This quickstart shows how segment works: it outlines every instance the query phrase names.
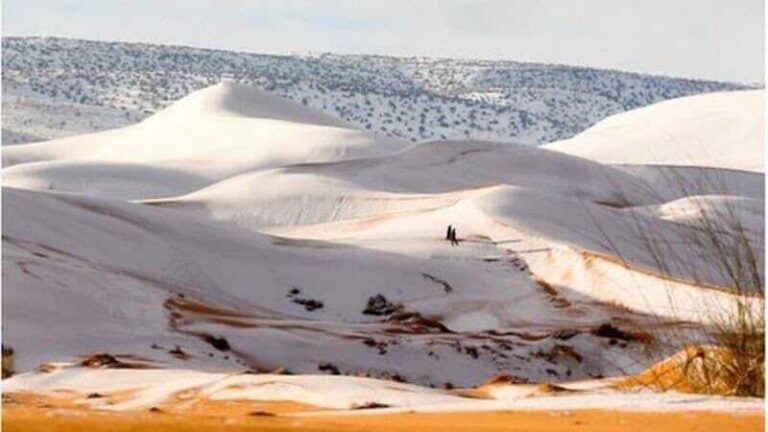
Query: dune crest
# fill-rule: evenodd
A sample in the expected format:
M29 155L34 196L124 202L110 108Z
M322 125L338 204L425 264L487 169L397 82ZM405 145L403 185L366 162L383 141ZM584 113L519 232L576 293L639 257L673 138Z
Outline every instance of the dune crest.
M717 254L691 253L697 223L707 214L732 210L758 260L764 256L763 175L752 161L763 154L756 142L757 92L706 95L676 100L612 117L572 140L540 148L473 140L437 141L413 145L355 129L344 122L265 92L226 82L191 94L141 123L102 133L3 148L4 171L4 342L15 348L15 367L23 373L7 386L15 391L134 392L110 409L144 409L188 391L211 400L279 398L325 408L415 410L538 408L558 400L566 408L596 406L617 395L600 379L639 372L648 366L637 361L664 325L704 333L713 307L734 304L737 298L726 276L716 271ZM686 150L703 157L687 168L669 143L685 142ZM666 240L664 254L647 249L643 233ZM469 392L482 402L450 389L475 387L496 375L507 378ZM664 409L687 397L671 395L645 406ZM696 190L678 190L674 177L705 186ZM747 306L758 311L763 305L757 295ZM644 398L622 395L627 407ZM154 382L167 371L173 379L161 385ZM718 401L707 399L699 407L718 407ZM719 151L734 145L734 157ZM672 354L680 347L661 346ZM540 385L568 381L582 384Z

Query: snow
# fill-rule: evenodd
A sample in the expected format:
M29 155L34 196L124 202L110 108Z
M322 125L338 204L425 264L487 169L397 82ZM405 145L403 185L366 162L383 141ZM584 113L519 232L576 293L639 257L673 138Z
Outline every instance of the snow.
M647 107L611 116L571 139L550 144L544 147L606 163L658 164L724 168L763 172L764 104L764 90L759 90L742 91L691 96L663 102Z
M665 202L693 195L719 195L752 198L763 201L765 193L764 173L740 171L716 167L699 167L664 165L621 164L612 166L619 170L630 174L646 182L658 201Z
M512 184L592 201L622 205L627 203L648 204L653 202L646 183L615 169L555 152L520 145L467 141L427 143L415 146L389 156L323 164L305 164L269 171L259 171L231 178L186 196L152 202L153 204L204 213L218 220L228 220L241 226L256 229L266 226L308 224L360 217L440 208L457 203L459 199L472 195L479 189L504 184Z
M95 196L103 196L129 200L145 198L149 196L170 197L178 195L207 186L210 181L206 177L165 167L160 164L148 164L113 162L85 161L48 161L28 163L6 168L3 173L3 181L7 185L25 189L52 190L61 190Z
M299 104L239 84L221 83L194 93L137 124L118 129L44 142L3 147L3 213L4 341L15 349L16 369L26 373L47 362L75 362L94 352L109 352L122 359L141 358L158 370L83 370L68 367L49 374L25 373L3 385L12 391L51 391L61 388L141 391L116 409L131 409L156 403L192 386L211 398L289 399L340 410L377 400L394 407L436 410L462 406L474 409L598 406L617 396L620 407L735 407L717 399L675 395L623 395L588 388L588 394L517 396L518 387L494 401L465 401L456 394L425 389L429 387L475 386L503 373L532 382L569 381L624 374L646 367L636 359L646 348L641 342L608 340L592 331L604 323L617 323L629 330L655 331L650 324L669 325L682 319L694 331L702 331L713 315L737 300L713 253L692 253L691 243L703 214L734 212L761 261L763 256L763 175L740 163L762 157L752 127L754 92L691 97L619 116L624 128L644 140L586 158L570 153L567 143L541 148L466 139L415 144L376 136ZM734 157L696 161L703 166L679 167L679 154L666 153L652 164L636 149L659 146L657 138L672 129L690 139L684 142L695 155L730 145L718 140L741 139ZM711 111L720 122L705 140L679 121L691 122ZM573 140L592 150L605 147L607 138L587 132ZM663 128L631 126L659 111L670 121ZM667 241L661 258L644 243L648 235ZM448 224L457 228L459 247L443 240ZM281 367L299 376L263 375ZM748 306L762 311L762 302L756 298ZM390 382L350 377L363 374ZM223 337L228 349L210 342ZM231 375L247 369L259 375ZM400 379L422 387L391 383Z
M352 126L340 119L301 105L271 93L235 83L231 81L224 81L219 84L193 93L183 98L165 110L152 117L152 122L161 122L172 121L179 117L190 120L200 116L208 116L212 112L222 115L251 118L279 120L309 125L333 127L350 129Z
M135 395L122 403L98 406L110 410L128 410L158 405L169 399L172 395L186 391L195 390L200 398L219 400L291 401L332 409L351 409L375 402L392 406L409 407L432 404L461 402L463 398L441 391L410 385L363 378L314 375L303 375L299 376L208 373L186 370L165 369L161 370L94 370L63 367L53 372L45 374L34 373L19 375L3 383L3 392L33 392L49 394L64 390L86 393L96 392L107 395L118 392L133 391Z
M184 370L90 370L64 367L45 374L33 373L18 375L3 382L3 392L31 392L54 395L58 392L73 391L82 394L97 392L106 396L119 392L132 391L131 395L125 400L113 403L96 400L87 402L92 408L115 411L143 409L171 402L171 397L183 393L186 401L191 399L274 401L292 401L330 410L297 415L386 414L400 412L472 412L498 410L537 410L558 411L580 409L610 409L622 411L656 411L703 410L737 412L755 412L763 409L762 399L729 398L671 393L658 394L646 391L621 393L611 389L599 381L580 383L565 386L571 393L552 395L538 392L538 386L522 385L504 385L489 389L487 399L478 399L463 397L456 393L367 378L330 376L242 375L207 373ZM376 403L385 407L362 411L355 409Z
M162 314L161 299L181 293L213 305L251 313L254 330L246 331L220 325L190 322L188 330L225 334L231 343L253 356L252 362L270 369L285 366L305 371L317 370L318 364L326 359L353 370L394 371L391 358L411 359L409 368L400 372L428 383L442 378L471 383L494 373L498 365L488 359L477 369L456 372L467 355L436 345L436 351L445 351L440 361L447 369L435 370L436 358L425 355L429 348L423 338L403 339L386 358L364 345L361 340L370 331L370 337L380 338L378 326L345 329L345 324L373 322L375 318L361 314L369 297L379 294L412 310L443 317L448 322L468 309L486 307L494 312L503 326L555 314L541 311L552 308L526 275L490 269L484 263L473 260L457 263L426 258L416 260L395 254L310 243L285 244L275 239L194 218L169 210L73 195L5 189L3 197L7 207L4 223L9 279L25 281L8 285L5 304L15 312L6 317L5 341L18 348L19 365L25 370L35 367L43 355L50 355L50 347L37 336L38 321L30 318L56 307L48 302L51 294L72 296L74 290L92 290L96 301L108 301L107 292L90 281L92 272L108 272L115 278L107 285L118 294L145 290L149 284L158 297L147 299L115 299L114 308L123 305L157 311L155 317L145 323L154 330L135 337L136 348L119 352L136 352L162 363L168 357L165 350L150 350L150 344L170 345L159 339L173 340L173 329L158 331L169 318ZM73 304L57 314L68 313L62 320L73 323L55 334L57 343L67 346L57 356L115 349L114 334L101 331L95 322L113 322L116 327L136 328L129 320L138 318L118 310L103 316L73 296ZM311 313L285 297L291 287L300 287L303 296L324 301L325 308ZM77 265L73 279L56 279L51 265L65 259ZM205 359L206 352L199 343L182 345L196 357ZM449 294L423 274L449 281L454 290ZM29 285L45 293L38 299L27 295ZM258 329L260 321L277 325L274 332ZM522 302L529 307L508 309L502 305ZM274 344L274 350L264 352L257 347ZM305 352L315 352L314 362L304 357ZM284 320L288 330L281 330L280 320ZM297 329L290 331L292 320Z
M300 227L274 228L266 231L279 235L339 242L418 256L448 253L439 250L414 248L412 240L426 231L460 221L459 230L460 237L472 239L484 238L503 255L521 257L542 281L565 288L565 293L579 294L613 304L621 305L636 311L667 317L706 321L714 308L733 304L739 298L720 290L701 289L700 284L724 287L728 282L727 276L719 272L712 256L690 256L685 266L671 264L666 268L659 268L655 258L659 252L674 260L686 255L691 242L695 240L695 229L664 217L648 217L648 206L639 207L643 212L616 209L560 196L536 192L526 188L502 186L477 190L463 199L444 208L391 214L384 219L375 217ZM748 206L743 219L745 228L754 228L754 245L759 247L762 226L754 212L759 210ZM484 242L475 240L462 246L461 251L450 251L451 255L482 257L492 249L478 247ZM661 252L643 244L648 233L671 241ZM468 314L474 323L494 321L484 312ZM451 324L463 323L465 318ZM761 308L757 301L753 307Z
M275 93L314 110L341 119L355 128L411 142L425 142L442 139L464 139L518 142L535 145L571 137L609 115L685 95L750 88L740 84L647 75L582 67L502 61L387 57L376 55L299 54L279 56L176 46L32 37L3 37L3 128L44 140L76 135L129 125L163 109L188 94L226 79Z
M6 167L49 160L49 164L12 173L6 185L47 185L51 188L75 192L103 191L107 193L119 192L121 197L153 198L165 195L169 189L163 183L172 182L174 189L189 192L199 188L201 181L211 182L246 171L277 167L289 164L334 161L383 154L405 147L406 143L391 139L376 137L368 133L344 127L343 123L320 114L314 115L302 106L244 86L225 82L197 92L138 124L115 130L39 143L9 147L3 150L3 163ZM88 178L75 182L70 173L79 169L78 165L95 163L106 167L91 166ZM108 173L113 171L121 172L121 190L115 191L114 180ZM146 175L156 181L141 184ZM131 166L137 164L147 164L139 170ZM122 165L110 170L113 164Z
M537 237L546 239L579 250L610 257L632 267L650 272L666 273L668 277L690 282L720 286L727 286L728 280L725 275L718 273L712 264L716 259L709 256L686 254L697 234L695 228L661 219L647 218L640 214L565 198L555 198L550 195L519 188L499 187L480 197L476 202L485 214L492 215L497 222L515 227ZM662 250L649 250L644 241L650 237L651 241L667 240ZM668 269L658 268L654 254L660 254L662 259L671 263ZM675 268L673 260L686 256L686 266ZM751 238L756 249L762 239L760 235L756 235ZM758 228L753 222L752 227Z

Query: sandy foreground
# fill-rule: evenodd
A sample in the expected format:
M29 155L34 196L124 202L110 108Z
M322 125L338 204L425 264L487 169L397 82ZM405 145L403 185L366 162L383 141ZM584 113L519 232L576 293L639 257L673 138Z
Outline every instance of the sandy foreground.
M135 431L142 430L163 431L252 430L275 431L405 431L409 430L482 431L500 431L504 430L529 431L589 430L602 432L631 430L636 431L763 431L764 418L762 414L741 414L706 412L684 413L633 413L613 411L584 410L565 412L539 412L523 411L468 413L431 413L365 415L341 417L330 417L251 416L245 413L239 416L170 414L166 413L98 413L64 409L52 411L34 407L8 407L3 412L3 428L7 431Z
M274 403L232 402L199 407L181 412L163 410L155 411L111 412L95 411L40 398L10 396L6 398L3 409L3 429L7 431L137 431L141 430L164 431L252 430L271 431L400 431L421 430L454 431L500 431L504 430L531 431L587 430L603 432L632 430L636 432L655 431L762 431L764 423L764 412L737 413L704 411L690 412L628 412L605 410L539 411L492 411L488 412L368 414L338 416L312 415L313 407L294 403Z
M235 401L198 403L183 407L171 406L150 410L112 412L91 410L73 402L75 398L61 397L51 398L26 394L6 394L3 405L3 429L7 431L138 431L142 430L163 431L253 430L268 431L406 431L414 430L461 431L541 431L584 430L605 432L612 431L762 431L764 423L764 412L669 411L665 412L632 412L607 410L507 411L376 414L368 410L358 415L330 416L323 410L304 404L289 402L269 402Z
M407 430L482 431L510 430L524 431L588 430L593 431L763 431L764 417L763 399L731 398L668 392L654 392L612 380L597 380L550 385L515 384L499 381L470 389L446 390L360 377L314 375L222 374L183 370L137 369L95 369L70 366L18 375L3 381L3 427L10 431L131 431L150 430L199 431L210 430L403 431Z

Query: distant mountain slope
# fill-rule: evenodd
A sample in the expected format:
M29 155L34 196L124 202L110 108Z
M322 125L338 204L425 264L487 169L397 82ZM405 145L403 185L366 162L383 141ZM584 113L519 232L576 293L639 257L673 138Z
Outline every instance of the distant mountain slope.
M189 93L228 78L282 95L374 133L418 142L441 139L474 139L539 144L571 137L609 115L672 98L698 93L744 89L744 85L645 75L589 68L499 61L482 61L368 56L308 55L277 56L144 44L112 43L51 38L3 38L3 128L15 132L7 142L18 142L19 136L53 138L101 130L135 123Z

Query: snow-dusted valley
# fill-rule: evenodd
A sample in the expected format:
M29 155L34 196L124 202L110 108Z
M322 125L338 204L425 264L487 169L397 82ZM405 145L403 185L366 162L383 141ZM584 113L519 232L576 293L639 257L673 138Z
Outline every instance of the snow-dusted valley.
M228 79L272 92L312 108L340 118L360 129L413 142L443 139L479 139L530 144L541 144L570 137L610 115L689 94L744 89L745 85L646 75L579 67L510 62L369 56L309 55L276 56L143 44L114 43L48 38L7 38L3 38L3 144L20 143L80 134L132 124L164 108L189 93Z
M66 136L45 142L3 146L3 342L12 349L17 376L4 382L4 391L57 395L62 391L94 409L126 410L171 404L179 400L290 400L328 409L383 407L425 410L475 410L598 405L608 400L633 409L759 409L760 402L672 394L658 397L621 393L614 384L651 366L650 350L660 359L684 347L665 339L671 327L694 335L706 333L714 307L729 307L744 297L733 290L715 254L691 253L699 217L728 209L737 219L744 237L762 263L764 229L763 90L725 91L676 99L612 116L577 134L607 115L682 95L739 88L733 85L543 65L332 56L274 57L169 47L61 40L4 38L3 129L22 140ZM541 383L560 383L568 397L553 397ZM648 234L666 240L662 251L646 248ZM447 226L456 227L458 245L446 240ZM757 295L747 306L759 310L763 305ZM464 391L495 378L494 385ZM518 144L557 141L541 147ZM698 187L685 190L675 178ZM123 126L86 134L74 133Z

